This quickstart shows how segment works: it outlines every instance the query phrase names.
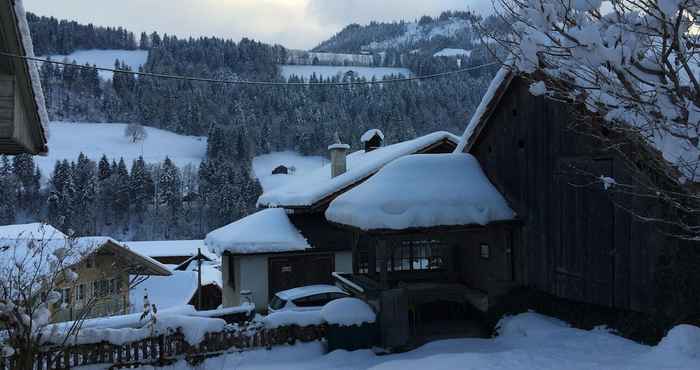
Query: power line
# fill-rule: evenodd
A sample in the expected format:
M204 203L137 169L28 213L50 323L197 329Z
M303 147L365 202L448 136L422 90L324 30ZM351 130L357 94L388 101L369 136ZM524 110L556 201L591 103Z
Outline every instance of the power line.
M2 56L29 61L38 62L90 70L106 71L107 72L129 74L139 76L173 80L214 83L237 85L272 86L345 86L395 83L434 79L481 69L498 64L498 62L493 62L471 67L445 72L434 74L402 78L372 81L330 82L316 82L312 83L300 82L249 81L247 80L224 80L208 78L188 76L183 76L155 73L118 70L113 68L109 68L77 64L73 63L56 61L42 58L19 55L5 52L0 52L0 56Z

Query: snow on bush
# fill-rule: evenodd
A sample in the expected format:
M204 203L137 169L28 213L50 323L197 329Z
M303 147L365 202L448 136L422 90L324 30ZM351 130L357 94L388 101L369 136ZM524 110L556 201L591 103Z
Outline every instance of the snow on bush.
M671 356L681 356L700 359L700 327L689 325L678 325L670 330L667 334L655 348L653 352L656 355L660 356L664 355Z
M339 299L332 301L325 305L321 311L321 316L327 323L332 325L349 326L355 325L360 326L366 323L374 323L376 320L376 314L369 305L360 299L348 297Z
M552 0L528 0L520 2L500 0L502 14L513 21L513 31L509 43L514 59L513 65L518 71L530 74L537 72L552 83L558 97L583 102L589 111L600 114L615 130L629 134L639 135L662 152L665 159L676 166L688 180L700 179L698 132L700 128L700 49L697 14L700 10L700 0L666 0L649 2L640 0L611 0L606 6L599 0L578 0L571 2ZM675 144L666 145L669 140Z
M532 312L528 312L519 315L503 317L498 323L496 329L499 336L504 337L541 337L549 335L554 331L569 328L568 324L560 320Z
M181 315L158 316L158 318L151 326L150 322L139 328L121 328L117 329L109 328L87 328L83 329L76 335L70 338L70 344L88 344L106 342L118 345L138 341L155 336L173 334L179 329L183 334L185 341L191 345L195 345L199 343L203 340L206 333L222 332L226 324L225 320L213 318L194 317Z
M302 327L307 326L320 325L324 323L324 321L321 315L321 311L315 310L311 311L283 311L271 313L262 320L266 328L273 329L281 327L294 325Z

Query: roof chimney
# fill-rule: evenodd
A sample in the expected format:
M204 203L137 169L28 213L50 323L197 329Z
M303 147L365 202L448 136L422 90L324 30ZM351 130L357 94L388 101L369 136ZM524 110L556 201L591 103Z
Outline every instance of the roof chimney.
M382 146L384 138L384 134L378 129L370 129L364 133L361 137L361 141L364 145L365 152L369 152L378 148Z
M349 145L342 143L339 136L336 131L334 139L335 143L331 145L327 148L330 152L331 162L331 179L341 175L347 171L347 153L350 147Z

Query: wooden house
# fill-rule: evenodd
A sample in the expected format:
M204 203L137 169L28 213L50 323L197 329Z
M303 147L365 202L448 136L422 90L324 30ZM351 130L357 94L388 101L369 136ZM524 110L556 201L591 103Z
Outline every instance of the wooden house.
M482 335L481 328L474 311L488 312L499 297L515 286L512 255L513 244L520 222L504 198L488 180L474 157L467 154L443 154L439 155L411 155L392 162L367 181L335 199L326 211L327 219L352 231L359 241L354 248L354 272L333 274L337 283L370 303L378 311L383 346L392 348L415 345L432 338L453 335Z
M352 232L332 224L325 217L324 212L333 199L368 179L386 164L404 156L419 153L435 154L452 152L457 147L458 137L446 132L435 132L409 141L383 146L374 138L384 136L375 129L371 137L373 145L372 150L361 150L348 154L349 146L337 143L330 146L331 163L302 176L297 176L287 184L264 192L257 202L259 206L265 208L279 208L275 210L264 210L209 234L206 241L208 246L222 256L222 268L224 284L224 306L235 306L243 302L242 292L251 292L257 310L265 310L270 297L276 292L304 285L333 282L332 272L352 272L352 250L357 240Z
M551 314L563 313L578 323L626 325L627 334L658 339L672 324L700 318L700 302L696 299L700 288L700 242L676 238L668 229L634 216L631 210L644 210L647 217L662 217L667 211L660 202L650 197L638 197L611 189L614 183L633 184L641 177L655 174L630 168L617 152L607 150L595 137L572 129L570 124L580 122L583 111L577 106L530 94L528 80L504 68L499 71L469 124L457 151L475 159L492 185L504 198L516 215L512 220L477 225L431 224L427 227L377 227L360 222L366 213L356 211L357 218L343 216L342 210L332 209L350 193L337 198L326 213L327 217L357 233L357 238L367 240L356 245L353 274L336 274L336 281L369 300L378 309L384 343L390 346L408 345L422 332L413 325L419 302L445 300L449 293L434 295L436 284L459 284L472 290L467 295L456 293L478 311L493 312L507 306L524 308L547 307ZM453 245L443 257L443 272L429 277L425 271L393 271L384 264L396 264L396 249L414 243ZM434 196L423 199L423 208L440 199L440 192L433 192ZM417 281L430 282L422 292L411 293ZM438 185L454 170L431 176ZM398 183L385 185L398 194L405 186ZM626 317L641 317L636 326ZM588 127L606 132L593 122ZM443 204L446 213L454 212L448 204ZM391 209L398 213L405 211L392 204ZM362 191L370 181L353 190ZM533 294L515 295L524 290ZM465 186L463 192L469 193L471 188Z
M46 129L48 122L44 98L37 68L34 62L7 56L0 56L0 154L18 154L22 153L39 154L44 154L48 152ZM19 56L33 56L33 48L25 13L20 2L1 0L0 5L0 51Z

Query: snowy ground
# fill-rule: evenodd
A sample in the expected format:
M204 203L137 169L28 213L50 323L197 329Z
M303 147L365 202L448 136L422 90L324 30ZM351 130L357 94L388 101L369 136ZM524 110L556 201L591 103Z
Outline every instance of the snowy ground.
M569 328L564 322L532 313L527 313L502 320L500 335L493 339L458 339L433 342L413 351L401 354L378 356L368 350L350 352L338 350L325 355L322 343L301 344L290 347L277 347L270 351L260 350L233 354L208 360L196 369L254 369L281 370L348 369L397 370L429 369L433 370L450 369L489 369L518 370L547 369L557 370L600 369L621 370L700 369L700 328L688 326L679 326L673 329L659 345L654 347L641 345L614 335L603 329L588 331ZM164 370L183 370L191 368L182 361ZM142 367L141 370L152 370L152 367Z
M104 153L110 159L118 160L123 156L129 168L132 161L142 155L147 162L152 163L162 162L167 155L181 168L188 164L198 165L205 158L207 142L205 137L182 136L168 131L153 128L145 127L148 136L143 143L132 143L124 136L125 124L51 122L49 130L49 152L47 157L36 156L35 160L40 168L45 180L52 173L56 161L66 159L70 161L75 161L81 151L91 159L97 162Z
M265 192L285 184L299 176L303 176L305 174L323 166L329 161L326 158L318 156L312 156L306 157L292 151L278 152L262 155L253 159L253 168L255 175L259 180ZM296 168L294 174L285 175L281 174L276 175L272 175L272 171L281 164L288 167L292 166Z
M374 77L379 80L386 76L395 75L411 76L410 70L403 68L374 67L340 66L301 65L280 65L280 72L284 78L288 78L294 75L308 79L315 73L317 77L323 76L325 78L329 78L338 75L342 75L349 71L354 71L359 77L363 77L370 81Z
M63 61L66 57L71 63L74 59L79 64L89 63L98 67L109 68L114 68L117 59L126 63L133 71L138 71L139 66L146 64L148 56L148 50L116 50L112 49L102 50L95 49L91 50L82 50L76 51L68 55L51 55L51 60ZM107 79L112 79L113 72L99 71L100 78Z

